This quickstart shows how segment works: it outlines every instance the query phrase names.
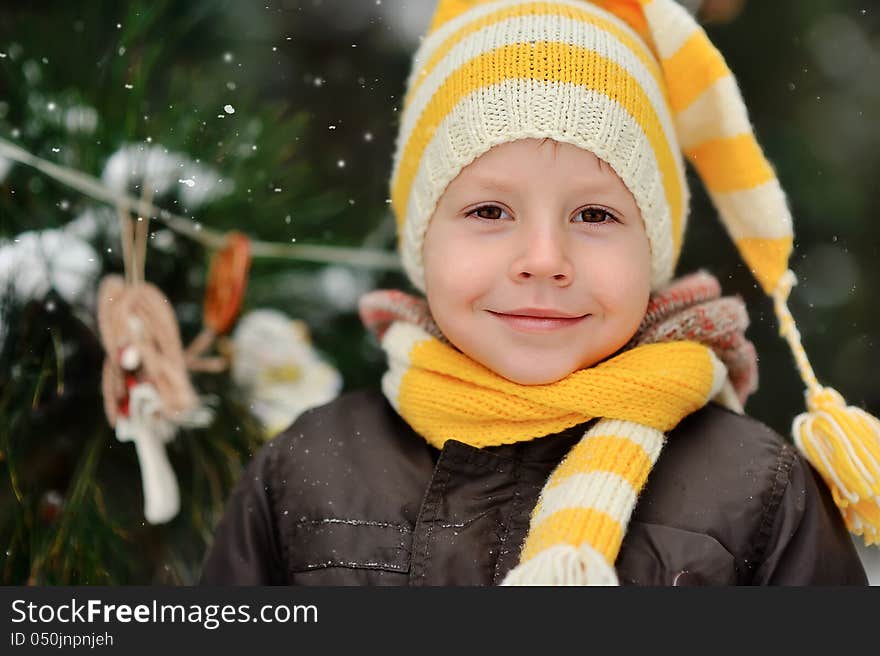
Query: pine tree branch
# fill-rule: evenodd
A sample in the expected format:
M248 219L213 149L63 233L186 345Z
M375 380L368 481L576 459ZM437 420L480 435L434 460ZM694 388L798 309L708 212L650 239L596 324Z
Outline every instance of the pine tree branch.
M195 241L212 250L220 249L226 245L226 235L222 232L205 227L199 223L172 213L155 205L109 189L98 179L71 168L61 166L36 156L19 146L0 138L0 155L7 158L32 167L51 178L96 199L141 216L156 218L170 229ZM290 244L262 241L251 241L251 255L255 258L289 259L329 264L340 264L380 270L401 270L399 256L388 251L305 244Z
M41 574L45 563L59 557L68 545L67 540L75 519L80 514L76 511L93 485L95 471L102 452L106 443L106 430L100 429L91 439L77 469L69 496L58 527L53 540L45 551L35 554L32 561L28 585L34 585L39 584Z

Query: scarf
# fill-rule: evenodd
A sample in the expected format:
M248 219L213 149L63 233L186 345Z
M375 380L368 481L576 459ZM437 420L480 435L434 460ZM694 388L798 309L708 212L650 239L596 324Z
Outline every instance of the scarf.
M507 380L457 350L439 331L424 300L395 290L377 290L362 297L359 310L364 324L379 340L390 365L382 381L383 392L394 408L428 443L439 449L450 438L478 448L521 442L549 435L597 419L550 475L531 514L530 525L517 566L504 579L501 585L616 585L615 561L638 497L665 443L665 434L686 417L713 399L740 413L746 397L758 387L755 348L743 335L749 318L740 297L720 297L720 285L712 275L702 271L680 279L652 295L640 327L628 344L604 361L546 385L521 385Z

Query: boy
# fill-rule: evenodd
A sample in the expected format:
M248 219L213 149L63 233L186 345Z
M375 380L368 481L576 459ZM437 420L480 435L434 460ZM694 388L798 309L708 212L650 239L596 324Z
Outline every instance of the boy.
M442 2L413 65L391 184L404 268L428 302L397 292L375 292L362 299L361 315L389 356L389 369L378 391L351 393L306 414L257 454L234 492L203 567L203 583L454 585L527 584L865 584L865 575L834 500L843 494L851 527L872 536L870 504L866 511L850 476L833 497L807 462L784 439L740 412L756 383L754 350L742 334L748 321L739 299L722 299L713 278L702 273L669 284L684 234L688 196L680 150L687 149L746 260L776 304L785 325L791 226L779 184L755 143L733 79L692 18L671 0Z

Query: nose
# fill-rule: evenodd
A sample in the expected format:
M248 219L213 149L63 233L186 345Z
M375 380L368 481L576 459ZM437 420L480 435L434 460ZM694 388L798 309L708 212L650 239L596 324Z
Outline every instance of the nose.
M533 227L520 233L515 254L511 261L510 274L514 280L521 281L532 279L549 280L561 287L568 286L572 282L574 270L566 245L566 236L563 229L557 226L546 225Z

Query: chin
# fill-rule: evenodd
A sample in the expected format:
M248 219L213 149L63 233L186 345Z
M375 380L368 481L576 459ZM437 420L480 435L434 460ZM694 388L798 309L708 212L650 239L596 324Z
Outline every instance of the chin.
M528 371L497 371L497 373L512 382L523 385L543 385L553 383L564 378L573 372L576 368L565 368L560 370Z

